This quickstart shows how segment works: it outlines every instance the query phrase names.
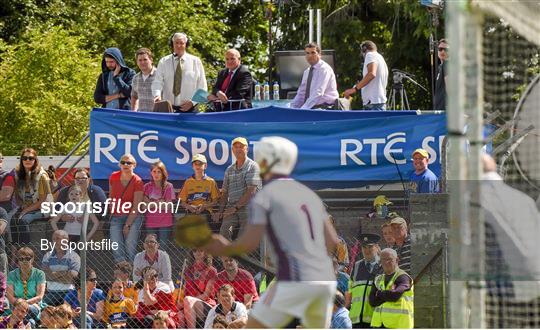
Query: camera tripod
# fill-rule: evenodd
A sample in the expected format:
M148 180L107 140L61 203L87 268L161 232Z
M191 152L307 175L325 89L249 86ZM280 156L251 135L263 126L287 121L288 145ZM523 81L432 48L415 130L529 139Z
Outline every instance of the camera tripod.
M399 97L400 105L399 110L410 110L410 107L408 99L407 93L404 86L404 78L412 82L427 92L427 89L413 79L409 73L396 69L392 69L393 75L393 82L392 89L388 98L390 101L389 105L389 109L396 110L396 97Z

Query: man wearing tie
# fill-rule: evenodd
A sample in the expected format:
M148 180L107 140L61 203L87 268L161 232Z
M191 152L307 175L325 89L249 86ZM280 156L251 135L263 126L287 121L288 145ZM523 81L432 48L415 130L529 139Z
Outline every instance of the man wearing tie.
M313 109L320 108L332 108L339 96L337 89L337 85L335 75L333 69L326 62L322 60L321 49L316 43L309 43L304 47L306 60L310 66L304 72L301 84L294 99L291 101L291 108Z
M175 112L189 112L193 111L195 105L191 100L196 90L200 89L207 90L207 84L204 69L201 60L197 57L186 52L189 43L187 35L183 33L174 33L171 38L170 45L173 53L160 59L156 72L156 76L152 84L152 91L155 102L166 100L170 102Z
M208 97L208 101L213 101L216 106L216 111L225 111L243 109L252 107L251 98L252 76L248 69L245 65L241 65L241 57L239 52L235 49L228 49L225 54L225 66L227 67L219 72L216 83L213 87L212 92Z

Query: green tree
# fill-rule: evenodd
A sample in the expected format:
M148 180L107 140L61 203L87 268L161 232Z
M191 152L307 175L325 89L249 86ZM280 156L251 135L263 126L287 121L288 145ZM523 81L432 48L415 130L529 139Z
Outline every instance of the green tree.
M88 128L88 115L93 104L92 95L99 69L99 58L82 49L81 39L70 35L66 30L58 27L47 29L30 29L24 32L18 43L8 45L3 41L0 45L3 59L0 63L0 78L2 85L0 92L0 149L6 154L18 154L24 146L35 147L41 154L54 154L65 153L84 136Z

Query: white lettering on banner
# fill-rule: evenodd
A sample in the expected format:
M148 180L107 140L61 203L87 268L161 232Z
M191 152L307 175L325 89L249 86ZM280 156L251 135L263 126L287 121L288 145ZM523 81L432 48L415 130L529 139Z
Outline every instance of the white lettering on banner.
M388 141L384 148L384 155L387 160L391 163L400 164L405 164L407 159L397 159L393 156L403 154L403 148L393 149L394 144L399 143L406 143L406 134L403 132L398 132L388 135L387 139Z
M111 162L116 163L119 161L114 158L110 152L116 148L117 142L116 138L112 134L104 133L95 133L95 150L94 159L96 163L100 163L101 159L100 155L102 154ZM109 142L108 146L102 148L102 139L107 139Z
M229 157L229 149L228 144L225 140L219 139L213 139L215 140L211 140L209 147L209 155L210 159L214 164L218 165L222 165L226 163ZM222 152L222 157L218 159L216 151L217 149L217 144L219 144L221 148Z
M427 136L422 142L422 148L426 150L429 154L429 162L427 163L431 164L434 163L437 159L437 154L435 150L429 145L430 142L433 143L435 142L435 137L431 136Z
M140 140L135 148L138 156L144 161L147 162L152 163L159 160L159 158L151 158L146 155L145 151L155 151L157 150L156 146L146 146L148 141L158 141L158 131L154 131L150 130L141 132L140 135L132 134L117 134L116 137L113 135L105 133L95 133L95 151L94 158L96 163L101 163L101 153L111 162L115 163L119 161L109 152L116 148L119 140L124 140L124 150L122 154L132 154L132 141ZM109 144L105 146L102 140L108 140Z
M374 139L364 139L364 144L370 144L371 146L371 164L373 165L377 165L377 144L383 144L385 143L385 139L380 138L376 138Z
M141 158L144 161L148 163L154 163L160 160L158 159L160 158L151 158L146 155L145 151L152 151L156 152L157 148L156 146L146 146L147 141L158 141L159 139L157 135L159 131L145 131L141 133L141 137L144 136L140 141L139 142L137 150L138 154ZM154 134L156 135L151 135L145 136L145 135L149 134Z
M192 155L198 154L202 154L206 151L207 147L207 140L199 137L193 137L191 141L191 151Z
M175 139L175 143L174 143L176 150L180 152L182 154L182 158L180 158L176 157L176 163L179 164L187 164L190 160L190 156L189 152L186 148L182 146L182 143L187 143L187 137L181 136L180 136Z
M134 134L118 134L117 137L118 140L125 140L125 142L124 144L125 148L123 154L132 154L131 149L131 142L132 140L136 140L140 137L138 135ZM142 132L141 135L145 133L146 132Z
M341 157L341 165L347 165L347 157L351 158L356 164L360 165L364 165L366 164L355 155L360 152L363 148L362 144L359 140L355 139L342 139L341 142L340 159ZM356 147L354 150L349 151L348 152L347 147L350 143Z

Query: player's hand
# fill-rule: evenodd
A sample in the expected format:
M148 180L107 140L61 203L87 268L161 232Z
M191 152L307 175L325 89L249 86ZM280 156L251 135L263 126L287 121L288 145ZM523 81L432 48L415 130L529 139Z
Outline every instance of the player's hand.
M217 234L212 234L212 236L208 242L208 243L199 249L203 250L212 255L217 254L219 254L219 252L223 252L223 249L230 243L226 238L221 235Z
M343 95L345 98L349 98L351 96L356 93L356 89L352 88L345 90L343 94Z

